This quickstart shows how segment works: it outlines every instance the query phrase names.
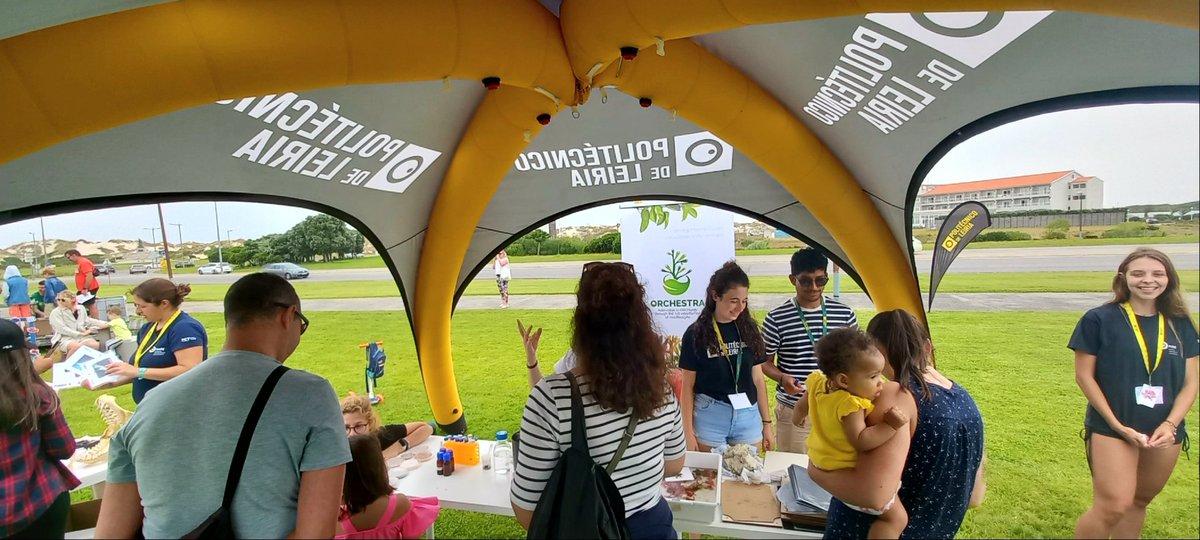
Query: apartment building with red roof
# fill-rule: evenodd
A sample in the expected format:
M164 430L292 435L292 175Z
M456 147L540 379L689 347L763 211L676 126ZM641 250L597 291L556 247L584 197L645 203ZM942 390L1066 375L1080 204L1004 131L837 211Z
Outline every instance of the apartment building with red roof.
M1103 180L1097 177L1083 175L1073 170L1067 170L1010 177L946 184L922 186L914 204L913 227L934 227L955 207L965 201L973 200L984 204L990 212L1037 210L1074 210L1103 208Z

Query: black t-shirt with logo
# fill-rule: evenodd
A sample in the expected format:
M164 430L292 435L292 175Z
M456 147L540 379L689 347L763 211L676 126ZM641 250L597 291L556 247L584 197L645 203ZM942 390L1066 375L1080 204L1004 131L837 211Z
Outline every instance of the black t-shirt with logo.
M697 373L693 392L703 394L726 403L730 402L728 395L739 392L746 393L750 403L757 404L757 391L753 379L753 367L764 362L765 358L756 358L751 350L747 349L742 353L741 374L737 381L737 391L734 390L734 374L737 364L737 353L745 346L740 337L734 322L717 324L722 337L729 350L729 356L723 356L719 350L705 351L698 347L695 338L695 324L687 328L681 340L679 368Z
M1177 395L1184 385L1187 359L1200 355L1200 344L1195 325L1186 317L1166 318L1165 344L1156 350L1159 316L1136 316L1153 365L1157 363L1152 376L1148 376L1141 348L1131 326L1127 313L1120 304L1106 304L1088 311L1080 320L1068 344L1068 348L1096 356L1095 378L1117 420L1125 425L1149 436L1168 417ZM1144 384L1163 387L1163 403L1152 407L1138 405L1134 391ZM1119 438L1118 434L1089 403L1085 417L1085 427L1094 432ZM1180 421L1175 442L1181 442L1184 431L1184 423Z

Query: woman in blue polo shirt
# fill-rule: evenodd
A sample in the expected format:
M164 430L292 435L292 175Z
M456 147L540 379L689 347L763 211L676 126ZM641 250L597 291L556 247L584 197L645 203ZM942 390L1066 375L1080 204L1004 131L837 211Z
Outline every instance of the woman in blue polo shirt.
M1161 491L1172 473L1187 436L1183 420L1196 399L1198 386L1197 364L1200 346L1195 323L1190 318L1174 266L1166 255L1154 249L1138 248L1123 260L1113 281L1114 300L1087 312L1080 320L1067 346L1075 351L1076 381L1088 401L1084 424L1086 452L1092 473L1093 505L1077 520L1076 537L1099 538L1139 538L1149 502Z
M132 291L133 301L138 313L146 319L146 323L140 328L137 337L138 346L133 358L133 363L115 362L108 366L108 373L120 375L123 380L111 386L132 382L134 403L140 403L146 393L162 382L181 375L207 358L208 336L202 324L180 309L180 305L191 290L187 284L176 284L164 278L152 278L141 283Z

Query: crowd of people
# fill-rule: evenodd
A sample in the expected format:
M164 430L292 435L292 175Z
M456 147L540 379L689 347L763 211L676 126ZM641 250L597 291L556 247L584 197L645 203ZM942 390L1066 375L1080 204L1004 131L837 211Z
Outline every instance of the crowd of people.
M850 308L824 296L828 260L818 251L804 248L793 255L789 277L797 293L758 324L749 311L750 278L735 262L726 263L709 279L704 309L682 338L678 351L683 383L677 394L668 383L667 345L657 334L638 276L627 263L587 263L578 285L569 349L549 376L542 377L537 352L542 330L517 323L525 348L531 391L523 413L510 498L517 522L529 529L557 465L573 442L572 403L579 400L589 457L609 471L628 533L633 538L675 538L672 513L661 494L660 480L682 470L685 452L741 444L809 454L811 479L832 494L826 537L954 537L968 509L982 502L985 490L984 421L969 392L939 371L929 330L915 315L898 309L877 313L863 331ZM433 426L423 423L384 425L365 396L339 399L327 379L283 366L310 326L294 288L282 278L258 272L235 282L224 299L226 340L220 352L208 358L206 330L179 307L191 289L162 279L148 279L132 291L134 307L148 322L139 329L131 362L109 367L121 384L132 383L138 412L113 438L96 537L178 537L192 532L217 511L243 425L255 426L236 496L231 503L233 535L258 537L413 538L436 519L439 501L397 494L389 484L385 461L430 437ZM1134 537L1140 534L1148 504L1163 489L1187 440L1184 418L1197 397L1200 342L1169 257L1144 247L1125 257L1112 281L1113 299L1083 315L1067 345L1075 352L1076 380L1088 402L1084 423L1085 454L1093 477L1093 504L1077 521L1079 537ZM37 374L46 365L30 355L26 333L13 322L0 320L0 437L7 452L0 456L0 537L61 537L75 477L61 464L76 448L55 393ZM101 322L69 292L55 294L55 349L92 345L95 328L125 326L119 315ZM255 425L247 417L268 378L277 380ZM775 410L769 408L767 377L777 381ZM38 287L49 295L52 273ZM188 497L179 497L179 485L189 485ZM81 293L94 285L76 280Z

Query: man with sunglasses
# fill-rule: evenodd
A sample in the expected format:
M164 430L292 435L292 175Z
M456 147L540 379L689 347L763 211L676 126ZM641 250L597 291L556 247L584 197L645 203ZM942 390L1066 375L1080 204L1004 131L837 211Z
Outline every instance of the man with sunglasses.
M235 446L253 404L268 376L294 353L309 325L293 286L281 277L257 272L243 277L230 287L224 300L226 338L223 350L181 376L167 381L147 394L130 421L110 440L108 482L95 535L101 538L131 538L140 526L145 538L178 538L195 529L219 507ZM328 380L304 371L293 369L284 371L265 405L253 434L231 510L236 538L333 537L339 505L345 465L351 458L338 399Z
M796 251L790 260L791 273L788 278L795 287L796 295L780 306L770 311L763 322L763 336L769 360L762 365L764 374L778 382L775 413L777 450L786 452L807 453L806 441L810 430L810 424L806 423L799 427L793 425L793 415L797 401L803 397L802 381L817 368L814 346L816 342L835 329L858 326L854 311L844 304L824 297L824 288L829 279L827 272L828 258L816 249L810 247Z

